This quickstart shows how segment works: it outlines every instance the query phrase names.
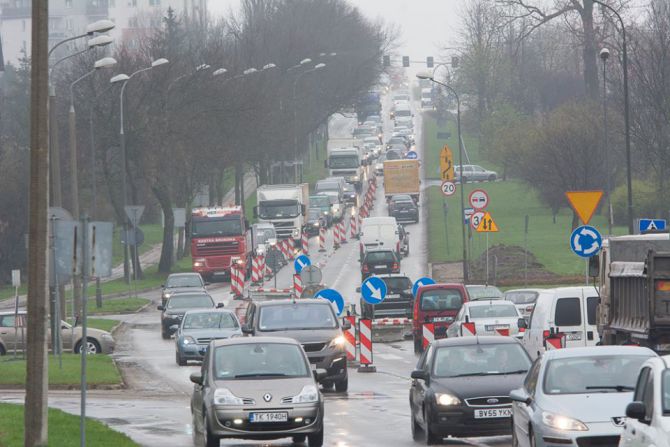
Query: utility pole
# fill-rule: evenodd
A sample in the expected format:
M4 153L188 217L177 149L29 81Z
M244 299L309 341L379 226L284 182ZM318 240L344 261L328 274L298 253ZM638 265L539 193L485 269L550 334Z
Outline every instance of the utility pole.
M48 121L48 1L33 1L32 4L31 83L30 126L31 152L30 157L30 202L29 229L27 329L27 372L24 421L25 447L47 446L48 363L47 356L47 337L48 327L47 320L49 315L47 254L48 240L49 168Z

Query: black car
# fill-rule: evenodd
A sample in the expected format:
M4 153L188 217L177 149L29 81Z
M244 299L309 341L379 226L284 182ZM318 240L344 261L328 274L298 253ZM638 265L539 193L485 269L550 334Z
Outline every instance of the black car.
M350 204L356 206L357 204L358 194L355 185L347 182L344 186L344 190L343 197L346 204Z
M518 341L514 338L495 336L474 336L443 339L433 342L421 356L415 371L411 373L410 406L412 436L416 440L424 440L429 445L438 444L446 437L494 436L510 434L512 409L509 395L512 390L520 387L531 365L531 359Z
M305 225L305 230L308 236L314 236L319 234L321 228L327 228L327 221L326 216L322 213L320 208L309 208L307 215L307 221Z
M388 216L395 217L398 222L419 222L419 211L417 205L411 198L405 199L395 199L392 197L388 204Z
M373 275L383 274L400 273L400 260L395 250L393 249L373 249L366 251L361 262L361 269L362 281Z
M162 304L157 307L161 312L161 334L163 339L169 339L177 330L186 312L193 309L214 308L219 308L223 307L223 303L215 304L211 296L204 292L183 292L185 293L174 294L169 298L165 304Z
M370 304L361 299L360 302L362 317L371 319L383 317L390 317L411 318L413 313L413 296L411 291L413 283L409 277L401 274L386 274L377 276L383 280L387 288L387 293L384 300L380 303L376 304Z

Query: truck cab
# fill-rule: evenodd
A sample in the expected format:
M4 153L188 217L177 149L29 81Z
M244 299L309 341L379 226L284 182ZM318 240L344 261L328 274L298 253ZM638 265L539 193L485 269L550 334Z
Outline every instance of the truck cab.
M359 149L355 147L337 148L329 150L328 158L325 162L325 167L328 168L329 176L344 177L347 182L355 185L356 189L360 191L362 184L362 178L363 176L361 155Z
M272 224L276 231L278 239L292 239L296 241L300 241L305 223L306 210L309 206L309 193L308 184L263 185L257 188L257 205L254 209L254 215L260 223Z

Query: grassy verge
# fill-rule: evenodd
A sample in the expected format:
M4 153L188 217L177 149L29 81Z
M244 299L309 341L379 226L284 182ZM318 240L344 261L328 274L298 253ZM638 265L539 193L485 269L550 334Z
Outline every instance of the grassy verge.
M311 191L317 181L328 177L328 170L324 167L324 162L326 155L326 149L327 141L317 141L315 145L310 148L309 161L304 163L303 178L304 182L309 183L310 187Z
M163 233L163 227L159 224L148 224L144 225L139 225L144 234L144 242L139 248L140 255L149 250L155 245L162 243ZM112 265L117 266L123 262L123 244L121 244L121 239L122 227L118 225L115 225L112 249Z
M81 364L81 356L72 354L63 354L62 370L59 366L58 358L49 354L49 385L60 386L76 386L80 384ZM89 385L117 385L123 383L120 374L110 356L100 354L87 357L87 380ZM2 373L0 377L0 386L4 385L15 386L25 385L26 365L26 360L15 360L11 357L7 356L0 360L0 369Z
M95 297L88 300L87 313L90 315L111 315L136 312L151 301L147 299L135 297L128 297L130 298L107 299L102 301L102 307L97 309ZM71 301L68 301L66 307L66 311L68 315L71 315Z
M102 318L87 318L88 327L103 330L109 332L119 323L119 320L110 319ZM71 324L72 323L72 319L68 317L67 321ZM93 306L96 305L93 303L89 303Z
M48 431L49 445L56 446L74 446L79 445L80 432L79 427L80 420L79 416L71 415L60 410L48 409ZM21 405L0 403L0 445L7 446L18 446L23 445L24 431L24 407ZM87 418L86 427L87 440L90 445L101 447L131 447L140 446L123 434L115 431L99 421Z

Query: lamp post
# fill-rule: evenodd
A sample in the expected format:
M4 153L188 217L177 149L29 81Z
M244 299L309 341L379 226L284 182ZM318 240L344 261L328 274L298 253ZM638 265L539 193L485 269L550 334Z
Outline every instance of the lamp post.
M605 159L606 185L607 209L608 234L612 235L612 215L610 193L611 195L610 168L608 141L607 126L607 89L606 66L610 53L607 48L603 48L600 52L599 55L602 61L602 72L603 90L602 94L603 110L603 147Z
M302 72L297 75L296 76L293 83L293 121L294 127L293 131L294 135L293 161L294 167L294 183L298 184L298 165L297 161L298 155L298 146L297 113L296 95L298 82L303 76L321 69L325 67L326 63L319 63L310 69ZM309 59L305 59L299 64L308 63L312 61Z
M623 59L622 63L623 73L624 107L625 135L625 139L627 187L627 216L629 231L630 235L634 233L633 210L632 183L631 152L630 129L629 96L628 83L628 67L626 29L621 16L614 8L600 0L592 0L592 1L611 11L617 18L621 27Z
M434 79L434 77L430 74L417 74L417 78L430 80L432 82L444 87L455 96L457 103L457 128L459 151L459 161L461 176L460 183L461 219L464 219L465 200L464 197L464 188L465 180L463 174L463 150L461 130L460 103L460 98L456 91L450 86ZM467 284L469 278L468 269L466 235L465 223L462 224L463 262L463 281Z

